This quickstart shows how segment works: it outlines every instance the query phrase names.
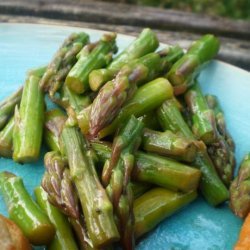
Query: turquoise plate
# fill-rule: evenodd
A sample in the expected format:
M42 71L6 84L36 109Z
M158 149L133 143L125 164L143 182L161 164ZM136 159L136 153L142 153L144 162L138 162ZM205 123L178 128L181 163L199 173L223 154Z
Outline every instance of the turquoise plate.
M162 222L158 227L141 240L136 249L141 250L155 249L161 250L230 250L236 242L242 221L233 215L226 204L217 208L210 207L201 197L183 210ZM24 82L26 70L46 64L67 35L73 32L83 30L90 34L92 40L96 40L102 35L103 31L57 26L25 24L0 24L0 100L11 93ZM206 66L198 78L204 92L214 94L218 96L225 113L228 128L236 143L236 156L238 165L246 152L250 151L250 134L248 129L250 128L250 74L247 72L233 66L217 61L213 61ZM0 169L10 171L22 177L27 188L31 194L35 186L39 184L44 171L42 157L38 163L22 165L17 164L12 161L0 158ZM118 35L118 45L122 50L133 38L129 36L122 35ZM6 208L1 196L0 201L0 213L7 215Z

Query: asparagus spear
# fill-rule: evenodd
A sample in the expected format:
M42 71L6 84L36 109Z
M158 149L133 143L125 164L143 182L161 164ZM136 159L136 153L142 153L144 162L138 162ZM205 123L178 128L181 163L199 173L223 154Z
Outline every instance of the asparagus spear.
M213 162L220 177L223 181L226 186L229 186L233 176L235 165L235 159L234 152L235 148L233 140L226 128L224 116L222 111L219 105L217 98L210 95L205 97L207 98L209 107L214 111L215 115L216 125L218 133L217 137L217 141L208 146L208 152Z
M203 36L198 40L194 42L188 50L186 54L176 62L166 76L174 87L175 91L175 94L181 94L186 91L189 86L193 84L193 80L200 68L199 66L213 58L218 52L220 45L218 39L214 36L209 34Z
M69 177L68 164L66 161L65 157L61 156L59 152L64 154L65 150L63 144L60 139L60 135L64 125L66 117L62 111L58 110L51 110L46 117L45 135L49 135L49 140L47 137L47 144L50 149L57 152L50 152L45 155L45 166L47 170L44 175L42 181L42 185L44 189L47 193L50 202L59 209L63 213L68 216L69 221L76 235L81 249L94 249L87 233L85 226L84 219L79 212L80 211L77 194L71 177ZM51 246L52 249L57 249L59 244L56 240Z
M152 183L163 187L168 189L175 190L179 190L185 192L192 190L197 189L201 175L200 171L187 165L183 164L167 158L156 155L140 152L136 154L136 158L137 162L133 172L133 179Z
M60 140L60 135L67 118L66 116L61 110L57 109L52 109L54 110L47 111L45 114L44 139L47 145L52 151L56 151L60 152L62 146Z
M106 189L114 207L114 210L118 218L118 227L120 232L123 249L134 249L134 239L133 228L134 224L133 209L133 197L130 180L131 173L133 169L134 165L134 157L133 153L139 145L141 139L141 135L143 130L143 123L138 120L133 116L131 117L119 133L114 139L110 161L109 159L105 163L102 174L102 180L104 184L107 188Z
M40 153L40 149L42 140L42 136L44 116L44 111L45 107L44 102L44 96L42 91L39 86L40 77L39 77L34 73L28 75L27 79L24 86L22 97L19 110L16 106L15 115L15 122L13 134L13 160L21 163L34 161L38 159Z
M134 206L135 222L135 234L136 238L140 237L151 230L159 223L167 217L171 215L181 208L185 206L197 198L197 191L192 191L184 194L182 193L178 193L161 188L154 188L135 200Z
M46 171L43 177L42 181L42 185L43 189L47 192L49 202L56 207L69 218L70 223L72 226L77 236L77 238L82 249L92 249L92 243L89 238L85 228L84 221L80 213L80 209L78 199L79 199L76 191L75 186L70 175L68 167L68 163L65 157L61 156L59 152L50 152L45 155L44 163L45 162Z
M149 71L155 71L155 68L159 68L160 59L159 55L155 53L151 53L139 59L140 61L135 65L130 66L125 66L120 70L115 79L106 83L100 90L91 107L90 114L90 121L89 123L90 127L89 132L91 136L96 137L99 131L110 123L116 116L119 111L127 100L132 97L136 89L136 83L141 80L147 78L148 74L152 72ZM145 65L145 60L150 66Z
M169 130L162 132L146 129L144 130L143 139L143 147L146 151L168 156L174 158L178 160L189 162L193 162L196 156L198 148L197 149L196 143L195 141L187 138L186 137L175 134Z
M119 239L119 234L117 230L113 216L113 207L104 189L100 183L94 165L93 161L91 156L93 153L86 140L80 133L76 127L66 124L61 134L69 164L70 172L72 178L74 182L79 196L85 219L88 233L92 242L95 247L101 247L109 244Z
M130 99L110 125L101 130L98 135L99 138L102 138L113 133L119 125L125 121L132 115L139 117L148 112L155 109L160 105L167 99L173 97L173 90L170 84L166 79L162 78L158 78L144 85L138 89L132 99Z
M116 51L115 41L116 37L116 33L107 33L109 34L104 34L98 43L95 47L90 49L90 47L84 47L79 54L79 58L77 62L74 66L70 71L66 78L66 83L69 88L73 91L79 94L84 92L89 89L89 79L88 81L89 74L92 70L100 68L107 65L110 61L112 57L112 53Z
M102 138L113 133L120 124L128 119L132 115L139 117L153 110L157 107L166 99L172 97L173 93L172 88L168 81L163 78L158 78L146 84L138 89L132 99L130 99L124 107L123 107L118 115L111 124L99 132L98 138ZM79 126L81 130L84 135L89 135L90 113L92 108L92 104L79 113L77 117Z
M185 95L185 99L188 107L192 115L192 120L193 124L192 129L196 137L202 140L207 144L210 144L217 141L217 131L214 112L209 107L204 96L203 95L199 86L197 82Z
M153 154L145 153L139 151L135 155L135 165L133 169L132 175L132 179L135 181L151 183L169 189L176 191L177 190L185 192L189 192L191 190L197 189L201 175L200 170L188 166L170 159ZM96 152L98 156L99 161L104 162L111 157L111 147L108 143L96 141L92 141L91 144L93 148Z
M0 172L0 189L3 196L8 209L8 212L11 220L13 220L22 230L31 243L35 245L44 245L50 243L54 236L55 232L54 226L50 222L48 218L42 211L39 207L32 199L25 188L22 179L9 172Z
M51 243L49 247L49 249L54 248L53 245L56 244L58 245L57 249L68 250L77 250L78 248L74 239L73 233L70 227L70 225L68 221L66 216L65 216L55 207L48 202L48 196L46 192L40 187L37 187L34 192L35 192L36 199L38 204L47 215L51 222L54 226L56 230L56 234L55 237Z
M8 122L4 128L0 133L0 156L7 157L11 157L13 152L13 140L14 122L14 117L10 118ZM41 68L34 69L29 71L28 74L31 75L31 74L35 75L39 77L43 74L46 68L47 67L39 67ZM16 98L19 100L17 104L20 102L23 90L23 88L21 88L11 97Z
M239 170L238 175L233 181L231 184L230 189L230 207L235 214L240 217L243 218L250 212L250 199L249 192L250 184L249 186L250 170L250 153L248 153L244 158L242 162L241 163Z
M13 153L12 146L13 148L12 137L14 125L14 118L12 117L8 122L6 126L4 128L0 133L0 156L7 157L9 158L12 157L12 151Z
M157 53L151 53L146 55L127 65L123 66L119 72L113 80L108 82L102 87L94 101L90 113L90 129L89 131L91 136L96 137L99 131L112 122L123 106L125 102L131 98L135 92L137 87L136 85L142 82L146 82L154 79L160 75L164 71L168 68L171 63L166 56L166 55L173 60L172 54L176 55L183 51L178 47L174 48L166 49Z
M226 130L225 125L224 117L222 112L219 106L218 101L215 96L210 96L206 98L209 102L207 103L200 90L198 86L194 86L186 95L186 99L191 110L193 114L194 131L199 136L206 142L209 143L208 148L208 152L220 177L226 186L229 186L232 179L235 163L234 154L233 152L234 148L233 141L231 137ZM228 146L228 144L226 140L230 141Z
M230 151L230 149L223 137L219 136L218 141L210 145L209 145L207 150L209 155L213 162L218 174L223 182L227 187L229 187L232 180L235 166L235 160L234 153Z
M90 73L89 78L90 87L93 91L97 91L102 85L113 78L124 65L130 63L134 59L138 58L147 54L154 51L158 47L159 43L157 38L154 32L150 29L146 27L140 34L137 39L136 39L113 60L107 68L100 69L94 70Z
M85 44L86 45L89 41L89 37L86 33L83 32L79 33L73 33L67 38L59 49L54 56L41 80L40 84L41 88L47 92L53 97L56 91L60 88L66 77L68 73L75 63L77 59L76 60L76 56Z
M201 148L195 160L194 165L200 169L202 173L202 176L200 186L202 193L207 201L211 204L215 206L223 202L228 199L228 192L226 188L218 176L214 166L205 149L201 144ZM166 130L168 129L175 133L179 133L184 136L190 139L194 140L195 138L192 132L187 125L184 120L178 108L174 99L171 99L164 102L162 106L158 110L158 115L159 121L163 129Z
M23 89L21 86L15 93L8 97L0 103L0 130L5 126L9 118L13 115L14 111L16 105L19 104L21 99Z
M234 152L235 148L235 145L233 140L231 136L226 127L226 124L223 112L218 100L216 96L212 95L207 95L206 98L208 105L213 110L215 114L215 118L218 132L226 141L226 142L230 148L230 150Z
M60 155L60 153L51 151L53 152L46 153L44 160L44 164L46 168L46 171L43 177L42 182L42 186L45 191L49 194L49 201L55 206L61 208L61 210L65 214L76 219L79 218L78 196L77 198L76 194L75 189L70 176L69 170L67 169L68 163L66 158Z

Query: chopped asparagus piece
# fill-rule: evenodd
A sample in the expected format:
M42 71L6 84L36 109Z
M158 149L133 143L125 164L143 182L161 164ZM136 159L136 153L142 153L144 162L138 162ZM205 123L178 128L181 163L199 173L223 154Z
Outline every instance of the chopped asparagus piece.
M161 188L154 188L135 200L134 206L135 222L135 235L137 239L154 228L163 220L191 202L196 199L197 195L197 191L192 191L184 194L171 191Z
M174 158L178 160L189 162L193 162L196 156L198 149L196 145L196 141L186 138L186 137L175 134L169 130L162 132L147 129L144 130L143 139L143 147L145 151L156 153Z
M35 192L36 199L38 204L47 215L49 219L54 226L56 230L56 234L53 240L49 245L49 249L55 249L55 246L53 245L58 245L56 249L67 250L78 250L78 247L74 239L74 236L69 223L66 216L61 213L60 210L55 207L49 203L47 193L41 188L43 187L37 187L34 192Z
M215 117L213 110L209 108L205 98L202 93L198 83L196 83L185 95L185 99L190 112L191 112L192 116L192 121L193 125L192 128L194 135L198 138L202 140L207 144L210 144L217 141L217 136L218 134L216 126Z
M228 190L226 188L223 183L218 176L214 166L206 151L206 148L202 142L200 151L197 156L193 165L200 169L202 173L202 176L200 185L201 191L207 201L211 204L215 206L227 200L229 196ZM158 115L159 121L161 125L164 130L169 129L175 133L179 133L184 136L190 139L195 140L195 138L192 132L183 118L174 99L170 99L165 101L162 106L158 110Z
M93 91L97 91L101 86L113 78L124 65L129 63L133 60L154 51L158 47L159 43L158 40L154 32L150 28L145 28L136 39L113 60L107 68L94 70L90 73L89 78L90 86Z
M51 242L55 234L55 230L53 226L46 215L40 208L32 199L25 188L22 179L9 172L0 172L0 189L5 201L11 221L12 219L22 230L31 243L35 245L45 245Z
M70 173L76 187L83 211L89 236L92 242L95 247L101 247L109 244L119 239L119 235L113 216L113 207L105 191L100 182L96 172L92 157L91 156L93 153L86 140L81 134L76 127L66 124L61 134L63 142L65 146L66 155L68 158Z
M111 158L105 162L102 174L102 180L106 188L108 194L113 204L115 212L118 218L118 228L120 232L123 249L134 249L134 233L133 228L134 224L133 207L133 195L130 180L134 165L134 157L133 153L139 145L141 139L141 135L143 130L143 123L138 120L133 116L132 115L124 127L115 138L113 144Z
M102 138L115 132L116 128L125 121L132 115L139 117L148 112L155 109L160 105L167 99L171 98L173 95L173 90L171 85L166 79L162 78L158 78L144 85L138 89L132 99L130 99L127 103L121 110L117 117L113 121L110 125L100 131L98 138Z
M250 153L248 153L244 158L242 162L241 163L239 170L238 175L233 181L230 187L230 206L233 212L238 216L242 218L246 217L247 215L250 211L250 198L249 194L250 186L249 182L250 174Z
M173 86L175 90L175 94L181 94L186 91L189 86L193 84L193 80L197 74L201 67L198 67L215 57L219 50L220 45L219 40L214 36L209 34L203 36L198 40L194 42L188 50L186 54L178 60L167 74L167 77Z
M207 95L206 99L210 108L214 111L215 115L216 125L218 133L218 137L217 142L213 143L208 146L208 152L210 156L213 161L217 171L219 175L223 181L226 186L229 186L232 180L236 161L235 160L235 154L234 156L235 147L234 142L231 136L226 129L226 125L223 112L216 97L211 95Z
M39 86L40 77L37 77L34 72L28 75L27 79L24 86L22 97L19 110L16 106L15 115L15 124L13 134L13 160L22 163L28 162L32 162L37 160L40 154L40 150L41 146L43 129L44 119L44 111L45 107L44 100L44 95L42 91Z
M101 68L109 63L112 57L112 53L116 51L116 47L115 43L116 35L115 33L107 33L109 34L104 34L98 43L92 47L88 45L86 46L80 51L78 60L68 74L65 81L67 85L70 89L76 93L80 94L89 90L89 75L92 70Z
M40 85L42 89L49 93L52 98L54 97L55 93L59 90L65 79L67 75L77 60L76 56L82 48L84 46L89 42L89 37L86 33L83 32L79 33L74 33L69 36L64 42L54 56L41 80Z
M79 218L80 214L78 204L78 198L76 194L75 188L73 183L69 172L67 159L61 156L59 152L55 152L51 151L53 152L46 153L44 160L44 164L46 168L46 171L43 177L42 182L42 186L45 191L49 194L49 201L55 206L59 208L65 214L75 219Z
M200 180L201 174L200 170L188 166L170 159L153 154L145 153L139 151L135 155L135 164L132 175L132 179L135 181L138 181L150 183L169 189L174 190L179 190L185 192L192 190L197 189ZM99 161L104 162L111 157L111 145L107 143L96 141L92 141L91 144L97 155L98 155Z

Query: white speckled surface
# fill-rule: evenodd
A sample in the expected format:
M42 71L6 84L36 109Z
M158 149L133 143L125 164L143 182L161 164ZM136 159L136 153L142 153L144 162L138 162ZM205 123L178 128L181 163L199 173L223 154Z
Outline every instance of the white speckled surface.
M237 218L231 213L226 204L218 208L213 208L205 203L204 199L200 198L199 199L178 213L167 219L163 222L153 231L144 238L137 246L137 250L153 250L151 249L163 250L230 250L237 239L238 232L241 225L241 220ZM62 41L71 32L80 30L79 28L25 24L0 24L0 99L13 92L17 87L23 83L27 69L46 64ZM226 64L217 61L209 64L205 67L199 78L203 90L207 93L216 94L220 99L222 106L225 111L229 129L236 142L236 155L238 164L246 152L250 151L250 135L249 131L250 123L250 104L249 100L250 92L250 74L247 72ZM43 171L42 158L38 163L29 165L19 165L10 160L0 158L0 170L9 170L24 178L24 182L31 194L35 186L39 184ZM119 48L123 48L133 38L119 34L118 39ZM91 30L86 30L91 36L92 40L98 39L102 32ZM6 209L1 197L0 200L0 213L6 214Z

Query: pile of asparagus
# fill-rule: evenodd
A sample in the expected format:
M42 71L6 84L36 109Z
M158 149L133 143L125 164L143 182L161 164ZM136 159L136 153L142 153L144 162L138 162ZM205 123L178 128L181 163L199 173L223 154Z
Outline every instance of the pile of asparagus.
M159 45L158 39L152 30L144 29L139 36L117 56L116 34L112 33L104 34L98 42L90 43L88 34L83 33L73 34L67 38L48 65L28 72L26 81L23 87L0 104L0 156L11 157L18 163L36 162L40 154L42 141L46 143L48 150L44 157L45 172L40 186L34 190L38 205L31 198L25 188L21 178L7 172L0 173L0 188L6 202L10 216L22 229L32 244L48 245L50 249L110 249L118 244L125 250L134 249L136 240L154 228L158 223L196 198L198 188L203 196L211 205L216 206L229 199L228 188L232 180L235 162L234 157L234 143L227 131L223 113L215 96L203 96L196 78L203 64L215 57L219 49L219 40L212 35L205 35L193 43L186 53L179 46L167 47L156 51ZM56 105L56 109L46 110L45 97L46 93Z

